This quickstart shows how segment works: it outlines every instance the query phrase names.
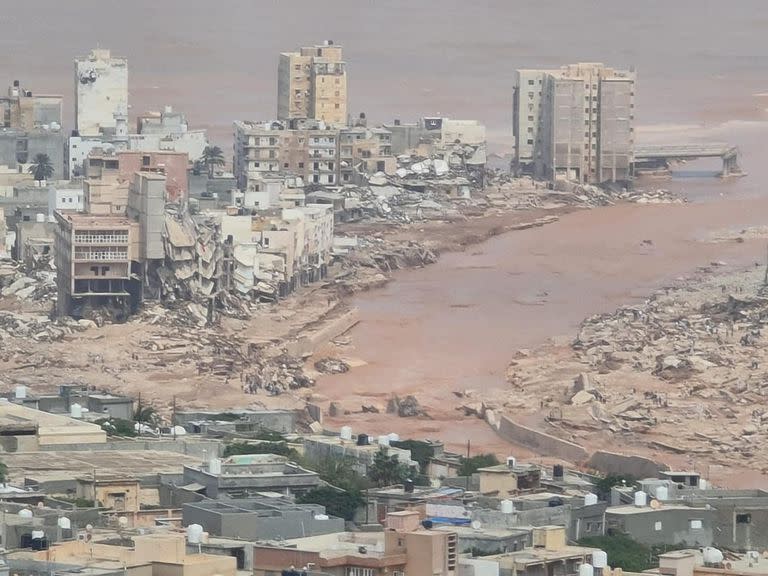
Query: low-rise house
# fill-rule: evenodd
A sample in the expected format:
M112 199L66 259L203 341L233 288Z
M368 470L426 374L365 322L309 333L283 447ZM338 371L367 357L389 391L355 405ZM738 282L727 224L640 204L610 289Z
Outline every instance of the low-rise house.
M297 504L285 498L260 496L255 498L204 500L183 505L183 525L199 524L210 534L223 537L244 539L253 541L279 537L285 539L319 535L344 531L344 519L327 515L324 506L312 504Z
M300 495L320 485L320 480L317 473L302 468L285 457L271 454L234 455L222 460L212 459L206 464L197 467L185 466L183 473L183 485L199 485L201 493L210 498L217 498L227 495L233 497L244 497L266 491L270 491L288 495Z

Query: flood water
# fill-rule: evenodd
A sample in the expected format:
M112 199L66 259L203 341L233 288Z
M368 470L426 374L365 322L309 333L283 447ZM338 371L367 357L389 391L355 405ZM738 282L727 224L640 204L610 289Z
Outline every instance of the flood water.
M225 0L216 4L194 0L79 1L78 9L58 0L16 4L0 14L0 66L8 82L17 77L31 90L72 94L72 59L97 45L129 58L132 114L169 103L186 112L193 126L206 126L227 151L231 146L231 122L237 118L266 119L275 116L277 53L329 38L344 45L349 68L350 112L365 111L372 122L436 114L484 121L494 150L509 151L514 70L519 67L551 67L575 61L601 61L620 67L636 65L638 142L726 141L741 146L747 178L725 181L705 176L720 167L707 162L683 166L676 179L645 184L673 188L693 200L685 206L622 206L572 214L552 226L502 235L464 253L445 255L438 264L422 270L401 272L387 288L356 297L363 321L354 330L355 353L370 364L345 375L321 380L319 389L334 397L350 389L419 390L437 400L449 389L501 385L505 366L517 348L534 346L553 336L571 335L582 318L646 295L652 288L715 259L742 265L763 257L760 244L706 244L699 240L712 230L764 224L768 213L764 168L768 163L768 41L768 3L762 0L627 1L490 0L482 1L331 0L327 2Z

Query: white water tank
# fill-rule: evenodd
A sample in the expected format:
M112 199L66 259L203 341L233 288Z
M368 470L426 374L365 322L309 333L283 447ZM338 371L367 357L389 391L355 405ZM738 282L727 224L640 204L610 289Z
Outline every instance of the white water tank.
M392 442L399 442L400 440L400 438L398 434L396 433L389 433L388 436L390 444Z
M32 518L33 516L33 512L29 509L25 508L20 510L19 509L18 515L19 517L24 518Z
M186 429L182 426L178 425L174 425L176 426L173 426L171 431L174 436L182 436L187 434L187 433Z
M669 496L668 489L666 486L659 486L656 490L656 499L660 501L664 501L668 500Z
M703 560L706 566L718 565L722 563L724 558L723 553L719 549L712 547L705 547L702 551Z
M202 542L203 527L198 524L192 524L188 526L186 531L187 535L187 539L188 543L193 544L198 544Z
M208 471L212 474L217 474L215 475L221 474L222 469L221 462L220 458L211 458L209 462Z
M82 416L83 410L81 405L77 403L75 403L71 405L70 410L70 416L73 418L79 419L83 417Z
M124 516L123 516L118 519L118 523L120 527L121 528L126 528L128 525L128 518Z
M36 222L39 223L43 223L46 221L46 217L45 214L41 213L36 213Z
M378 445L381 446L389 446L389 439L388 435L381 435L379 436L378 437Z
M512 514L514 511L514 504L512 500L508 500L506 499L501 501L501 512L504 514Z
M329 516L325 514L318 514L314 516L314 519L320 521L329 520Z
M27 396L27 391L26 386L22 385L17 385L15 388L15 398L18 399L25 399Z
M589 506L596 505L598 502L598 498L596 494L591 493L587 493L584 497L584 504L585 506Z
M66 530L71 529L71 522L69 518L65 517L59 517L57 523L59 528Z
M41 530L33 530L31 534L32 538L35 539L41 539L45 537L45 532Z
M346 441L351 441L352 439L352 428L349 426L342 426L340 432L340 436L341 440Z
M637 507L645 507L647 504L647 494L642 491L638 491L634 493L634 505Z
M708 481L704 479L700 479L699 483L699 487L701 490L705 490L709 488L709 486Z
M506 460L508 468L514 468L514 467L516 464L516 458L512 456L508 456Z
M594 576L594 569L592 565L588 563L584 563L579 566L579 573L578 571L579 576Z
M595 550L592 555L592 563L594 568L598 569L602 569L607 567L607 553L601 550Z

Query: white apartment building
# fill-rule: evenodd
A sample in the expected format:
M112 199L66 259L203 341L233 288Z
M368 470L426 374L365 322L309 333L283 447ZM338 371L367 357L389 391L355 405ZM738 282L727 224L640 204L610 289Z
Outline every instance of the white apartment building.
M126 58L113 58L109 50L103 49L94 49L86 57L75 58L75 109L76 127L80 136L95 136L116 127L116 116L125 115L128 109L128 67Z

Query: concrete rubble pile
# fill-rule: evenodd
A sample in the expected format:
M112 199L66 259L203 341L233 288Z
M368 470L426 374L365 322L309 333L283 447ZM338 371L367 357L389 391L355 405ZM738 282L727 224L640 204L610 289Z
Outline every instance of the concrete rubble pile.
M6 362L18 354L27 354L33 351L35 343L59 341L72 334L83 331L95 325L93 321L84 319L76 320L68 317L52 320L46 315L5 311L0 311L0 361Z
M56 295L56 274L51 265L45 268L38 268L27 271L23 266L11 261L0 261L0 295L4 297L12 296L20 300L29 300L39 302L45 302L52 301Z
M617 312L590 317L583 323L572 346L579 360L598 375L594 378L583 376L567 392L567 403L585 411L591 424L621 434L646 434L654 447L673 452L712 454L725 458L734 455L757 460L761 466L768 466L768 449L764 448L768 439L768 353L764 336L768 327L768 287L764 283L764 271L758 268L730 276L713 275L715 263L679 287L659 291L642 305L621 307ZM642 387L628 390L615 388L617 380L630 373L646 374ZM613 382L612 386L595 384L595 380Z

